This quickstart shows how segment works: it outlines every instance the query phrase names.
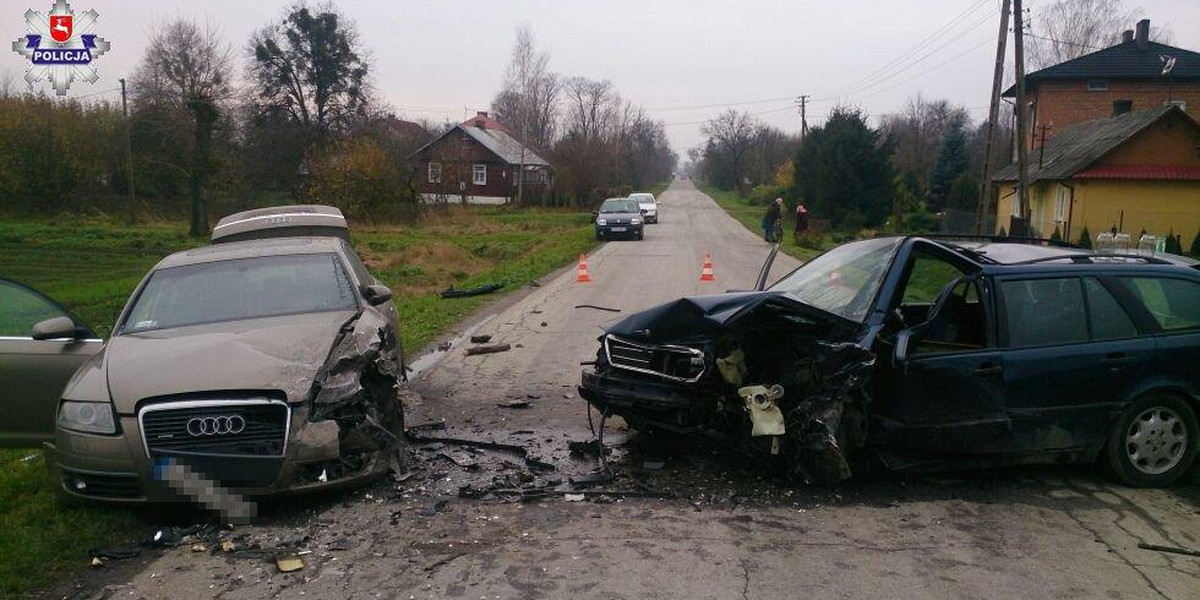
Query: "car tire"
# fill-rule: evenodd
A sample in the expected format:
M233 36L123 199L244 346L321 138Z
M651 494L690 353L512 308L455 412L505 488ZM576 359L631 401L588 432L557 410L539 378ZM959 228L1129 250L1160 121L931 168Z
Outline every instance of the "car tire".
M636 237L637 240L640 241L644 239L644 230L640 230L642 231L639 231Z
M1198 430L1196 413L1187 401L1178 396L1165 393L1153 393L1144 396L1132 403L1113 425L1104 450L1108 470L1121 483L1134 487L1167 487L1184 477L1189 471L1197 453Z

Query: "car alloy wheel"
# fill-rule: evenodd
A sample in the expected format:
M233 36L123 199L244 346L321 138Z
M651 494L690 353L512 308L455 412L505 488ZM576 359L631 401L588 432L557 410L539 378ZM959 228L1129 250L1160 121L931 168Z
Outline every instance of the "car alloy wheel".
M1188 447L1187 432L1180 416L1169 408L1158 406L1145 410L1132 420L1126 432L1125 447L1129 461L1139 471L1148 475L1159 475L1175 467L1183 458Z
M1186 475L1196 455L1198 430L1196 413L1189 401L1170 393L1150 393L1133 402L1121 417L1113 424L1105 450L1108 468L1115 477L1125 484L1138 487L1166 487Z

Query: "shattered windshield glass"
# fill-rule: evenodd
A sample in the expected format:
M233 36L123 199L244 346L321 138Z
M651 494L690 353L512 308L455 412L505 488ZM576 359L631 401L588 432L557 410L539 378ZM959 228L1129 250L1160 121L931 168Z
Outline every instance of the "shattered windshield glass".
M787 292L807 304L854 321L864 321L894 253L902 238L880 238L845 244L818 256L770 287L769 291Z
M123 333L280 315L337 310L354 310L357 306L353 287L338 258L332 254L309 254L246 258L167 268L154 272L121 328Z

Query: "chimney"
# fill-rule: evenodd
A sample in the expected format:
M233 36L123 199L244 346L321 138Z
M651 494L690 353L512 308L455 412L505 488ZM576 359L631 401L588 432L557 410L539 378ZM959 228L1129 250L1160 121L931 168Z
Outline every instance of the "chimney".
M1132 112L1132 100L1124 99L1113 100L1112 116L1114 117Z
M488 111L478 111L474 122L476 127L482 129L486 129L486 120L488 116Z
M1149 48L1149 39L1150 19L1143 19L1136 24L1136 42L1139 50L1144 51Z
M1122 33L1122 42L1127 43L1134 41L1134 30L1124 30Z

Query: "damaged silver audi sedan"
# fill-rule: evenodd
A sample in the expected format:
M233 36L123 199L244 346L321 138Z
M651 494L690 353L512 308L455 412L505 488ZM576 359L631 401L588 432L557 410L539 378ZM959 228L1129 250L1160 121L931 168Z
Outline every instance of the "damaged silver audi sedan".
M213 245L171 254L156 265L138 286L120 316L110 340L78 370L63 391L53 443L47 444L53 469L65 492L73 496L108 501L133 502L186 498L191 493L162 476L164 464L179 465L215 486L250 497L352 484L385 473L403 434L403 411L396 392L404 372L397 317L389 289L373 279L350 246L344 218L337 209L315 206L291 206L240 213L223 219L214 230Z
M605 415L617 415L640 431L698 435L721 440L761 464L775 463L809 482L834 483L850 476L852 467L879 465L895 470L978 467L1003 464L1103 462L1120 481L1134 486L1166 486L1186 475L1197 454L1200 378L1194 366L1200 354L1200 262L1174 255L1106 255L1047 241L889 237L847 243L817 257L766 289L770 260L759 277L757 291L682 299L625 317L606 328L595 363L582 373L581 396Z

